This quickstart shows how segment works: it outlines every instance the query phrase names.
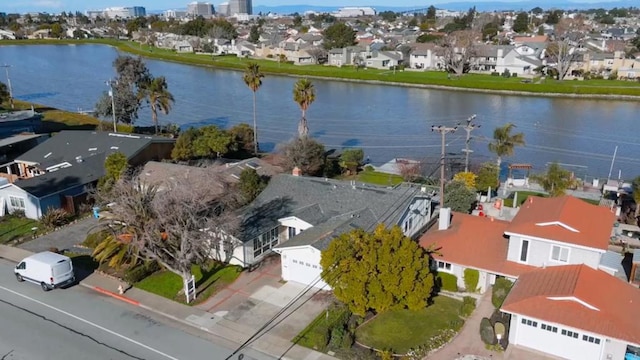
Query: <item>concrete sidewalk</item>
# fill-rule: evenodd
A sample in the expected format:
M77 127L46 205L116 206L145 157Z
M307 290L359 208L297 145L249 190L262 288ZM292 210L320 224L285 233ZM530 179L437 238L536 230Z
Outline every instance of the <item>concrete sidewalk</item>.
M135 288L130 288L122 296L117 292L120 285L126 288L126 284L116 279L97 273L93 273L80 282L81 285L129 304L133 306L137 306L183 324L200 330L238 346L246 341L257 329L233 322L194 306L190 306L178 303L157 295ZM267 333L263 335L249 345L249 348L261 353L280 359L301 360L330 360L335 358L292 343L288 340ZM22 249L0 245L0 257L13 262L17 262L33 253Z

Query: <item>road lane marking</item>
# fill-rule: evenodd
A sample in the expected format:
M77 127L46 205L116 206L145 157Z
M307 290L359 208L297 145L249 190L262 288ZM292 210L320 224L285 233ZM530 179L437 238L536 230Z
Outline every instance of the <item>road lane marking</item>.
M115 336L153 352L164 357L168 359L175 360L179 360L179 359L158 350L139 342L129 338L116 332L99 325L75 315L65 311L28 296L2 286L0 286L0 289L4 290L15 295L31 301L72 318L89 325Z

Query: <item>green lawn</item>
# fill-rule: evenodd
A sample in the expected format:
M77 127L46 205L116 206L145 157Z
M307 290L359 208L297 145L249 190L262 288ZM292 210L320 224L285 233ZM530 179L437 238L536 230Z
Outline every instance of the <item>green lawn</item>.
M371 170L362 170L356 175L344 176L340 176L336 178L343 180L354 180L358 182L367 183L376 185L387 186L394 186L399 184L403 182L403 178L399 175L391 174L384 173Z
M197 300L190 305L197 304L207 299L218 289L225 285L233 282L239 275L242 270L237 266L225 265L213 262L205 268L198 265L192 266L192 273L195 277L196 282ZM183 281L181 277L167 270L163 270L152 275L146 278L134 285L135 287L164 297L173 300L181 302L185 302L184 294L177 295L183 288Z
M389 311L379 315L375 318L362 326L356 332L356 338L359 343L378 349L391 349L394 353L401 354L407 353L411 349L425 344L442 330L450 328L453 322L459 321L459 309L462 303L461 301L444 296L435 297L435 303L423 310L417 311L401 310Z
M58 40L46 39L44 40L4 40L1 44L102 44L114 46L123 51L133 54L158 59L183 63L241 70L245 68L247 62L254 61L258 63L264 73L283 74L302 76L335 78L357 80L371 80L375 81L463 88L473 89L518 91L534 93L543 93L597 95L621 95L640 96L640 82L635 82L612 80L560 81L548 79L541 83L522 83L520 78L509 78L480 74L467 74L458 79L454 77L449 78L446 73L433 71L429 72L399 71L395 72L386 70L366 69L357 70L351 67L344 67L340 68L321 65L313 65L301 66L269 60L257 60L241 58L234 56L219 56L214 58L210 55L204 55L189 53L177 53L171 50L154 48L129 41L121 41L110 39L72 40L74 39Z
M34 227L38 227L39 225L37 221L28 218L6 215L0 219L0 244L5 244L13 240L23 237L31 237L34 233L32 229Z
M517 203L515 207L520 206L524 203L529 196L547 197L547 195L542 193L529 191L517 191ZM516 192L515 192L506 199L504 199L504 203L503 205L507 207L514 207L513 201Z

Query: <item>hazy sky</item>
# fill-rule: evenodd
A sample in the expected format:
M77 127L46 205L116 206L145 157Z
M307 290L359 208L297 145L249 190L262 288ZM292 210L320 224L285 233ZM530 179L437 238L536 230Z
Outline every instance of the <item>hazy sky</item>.
M106 7L119 6L143 6L150 10L159 10L181 8L185 8L187 3L191 0L182 1L178 0L0 0L0 12L35 12L39 11L53 13L64 11L85 11L91 9L101 9ZM295 5L304 4L322 6L373 6L377 5L384 6L415 6L421 8L433 4L452 2L458 0L433 0L429 1L419 0L253 0L254 6L259 5L273 6L274 5ZM227 0L206 0L216 5ZM538 5L542 7L550 0L538 0ZM596 1L594 0L578 1L579 2L586 3ZM476 0L472 2L481 2L489 0ZM501 0L508 3L511 0Z

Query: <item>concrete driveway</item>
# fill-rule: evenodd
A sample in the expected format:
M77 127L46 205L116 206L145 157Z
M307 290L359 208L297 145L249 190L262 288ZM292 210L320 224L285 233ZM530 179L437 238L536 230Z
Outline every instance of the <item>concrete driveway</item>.
M330 294L314 288L309 290L302 284L281 281L281 268L279 255L274 255L263 261L260 267L251 272L244 271L234 283L219 291L206 302L197 306L201 309L223 318L222 322L227 321L252 328L257 329L264 325L275 315L282 312L270 329L268 333L290 341L297 335L330 304ZM283 311L286 305L291 305L287 310Z
M36 252L46 251L53 247L63 250L67 250L80 253L91 253L90 249L76 247L85 240L87 235L92 229L98 225L98 219L91 217L79 220L75 223L66 226L58 230L21 244L18 247L29 251Z

